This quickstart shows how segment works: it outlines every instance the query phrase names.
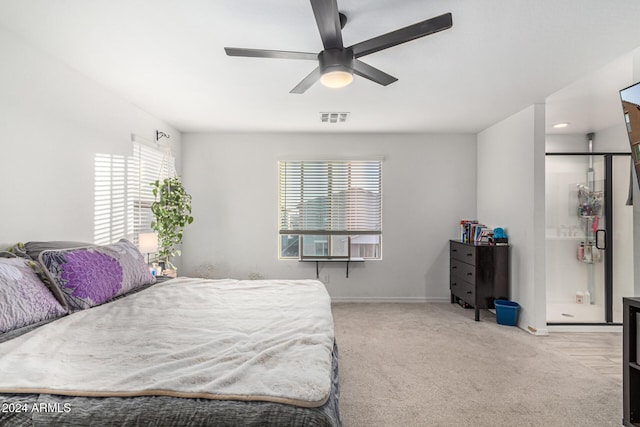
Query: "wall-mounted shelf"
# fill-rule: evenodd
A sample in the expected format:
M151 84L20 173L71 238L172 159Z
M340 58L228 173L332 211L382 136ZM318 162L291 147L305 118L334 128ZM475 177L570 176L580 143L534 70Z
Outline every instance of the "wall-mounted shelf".
M316 262L316 278L320 279L319 278L319 263L323 262L328 262L332 263L337 262L342 262L346 263L346 278L349 278L349 262L362 262L366 261L362 258L338 258L322 257L314 258L306 257L298 260L301 262Z

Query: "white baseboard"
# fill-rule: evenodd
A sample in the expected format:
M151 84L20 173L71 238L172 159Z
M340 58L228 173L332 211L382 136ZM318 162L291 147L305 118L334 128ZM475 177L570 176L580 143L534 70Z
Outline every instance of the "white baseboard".
M549 332L587 332L591 333L596 332L611 332L622 333L623 329L622 325L548 325L547 328Z
M529 326L525 328L521 327L522 330L536 336L545 336L549 335L549 331L547 328L543 328L537 329L530 326Z
M450 303L450 297L428 297L430 298L422 297L332 297L331 300L334 303Z

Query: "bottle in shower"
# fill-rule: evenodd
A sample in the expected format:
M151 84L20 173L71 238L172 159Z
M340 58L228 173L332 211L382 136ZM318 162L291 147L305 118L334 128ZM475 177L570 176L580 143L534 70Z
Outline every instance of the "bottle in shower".
M584 251L585 247L584 242L581 242L578 248L577 253L577 258L579 261L583 261L584 259Z
M589 241L585 244L583 261L587 263L591 263L593 262L592 255L592 243Z

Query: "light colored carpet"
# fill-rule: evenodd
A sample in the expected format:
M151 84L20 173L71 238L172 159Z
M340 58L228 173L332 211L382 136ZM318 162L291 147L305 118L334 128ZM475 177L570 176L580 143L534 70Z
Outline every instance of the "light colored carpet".
M620 426L622 418L622 387L619 381L596 371L553 349L543 341L549 337L536 337L517 328L495 324L495 315L481 310L481 322L474 322L473 312L452 304L334 303L333 310L337 343L339 348L341 388L340 406L345 427L360 426Z

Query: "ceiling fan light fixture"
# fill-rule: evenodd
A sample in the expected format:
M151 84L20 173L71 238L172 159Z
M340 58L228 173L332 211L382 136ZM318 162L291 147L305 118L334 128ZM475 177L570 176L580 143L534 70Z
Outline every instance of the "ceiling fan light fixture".
M325 49L318 56L319 66L321 73L320 81L323 86L330 88L341 88L347 86L353 81L353 71L354 57L352 49Z
M326 87L331 88L341 88L349 85L353 80L353 75L351 72L344 70L332 70L334 71L329 71L323 74L320 79L321 83Z

